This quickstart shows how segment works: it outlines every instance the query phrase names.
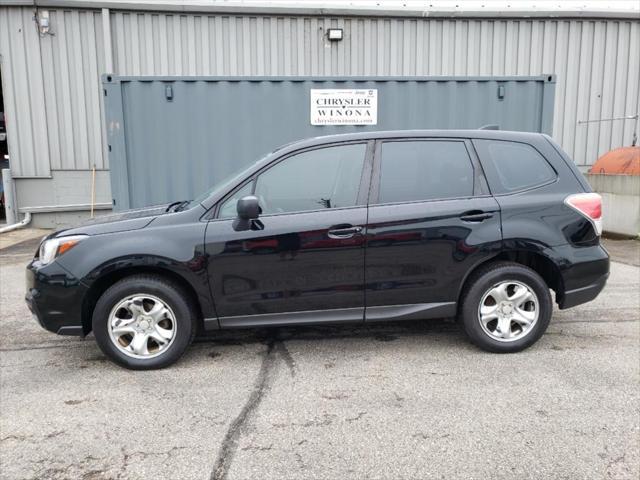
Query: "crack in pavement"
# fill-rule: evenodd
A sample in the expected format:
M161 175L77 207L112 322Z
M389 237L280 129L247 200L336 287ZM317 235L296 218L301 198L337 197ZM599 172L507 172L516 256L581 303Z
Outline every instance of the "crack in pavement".
M122 461L119 472L118 471L116 479L124 478L128 478L126 475L127 470L131 464L131 460L138 456L142 460L144 460L151 456L166 456L165 462L173 456L175 452L191 449L190 447L182 446L181 447L175 446L166 451L135 451L128 453L126 452L124 447L121 447Z
M290 370L292 376L295 376L295 363L283 342L278 337L277 329L266 341L267 348L262 356L262 361L259 372L252 391L241 411L230 425L219 450L210 476L210 480L222 480L226 478L237 449L240 437L244 429L259 406L272 380L272 371L279 353Z
M553 323L558 324L567 324L588 323L598 324L605 323L635 323L640 322L640 319L637 318L633 319L609 320L558 320Z
M45 344L29 346L10 347L6 347L0 348L0 352L16 352L36 350L41 350L61 348L76 347L90 345L92 343L82 340L77 342L60 343L59 345L43 345Z
M295 361L292 356L283 340L276 342L275 347L278 351L283 359L288 368L292 378L295 378L297 370L297 367Z

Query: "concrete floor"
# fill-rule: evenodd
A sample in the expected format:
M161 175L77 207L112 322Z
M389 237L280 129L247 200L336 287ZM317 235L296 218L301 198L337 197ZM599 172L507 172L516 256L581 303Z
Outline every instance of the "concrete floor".
M30 245L34 244L34 251L40 239L52 232L52 230L32 228L22 228L0 234L0 251L7 248L22 244L30 240L34 242L24 245Z
M162 371L130 372L107 362L93 341L59 337L45 332L33 322L24 303L24 266L36 248L29 242L0 251L0 479L202 479L399 478L638 479L640 472L640 268L634 263L640 243L614 244L615 258L607 287L596 301L567 311L556 311L547 334L529 350L513 356L482 353L467 342L454 323L442 321L408 322L383 325L237 331L226 331L196 342L178 365Z
M640 266L640 240L636 239L616 240L617 239L604 238L602 243L609 253L613 260L630 265Z

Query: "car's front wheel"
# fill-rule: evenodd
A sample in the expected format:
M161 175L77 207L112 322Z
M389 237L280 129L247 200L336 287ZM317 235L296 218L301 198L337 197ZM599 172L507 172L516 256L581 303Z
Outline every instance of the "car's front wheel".
M552 302L548 286L536 272L529 268L520 264L505 262L500 262L483 267L470 278L461 302L460 315L465 332L474 344L487 351L505 353L521 351L536 342L547 329L552 313Z
M196 331L197 316L184 291L177 285L159 276L151 275L136 275L119 281L106 290L97 302L93 315L92 324L95 337L100 348L113 362L130 369L156 369L166 367L179 359L192 341Z

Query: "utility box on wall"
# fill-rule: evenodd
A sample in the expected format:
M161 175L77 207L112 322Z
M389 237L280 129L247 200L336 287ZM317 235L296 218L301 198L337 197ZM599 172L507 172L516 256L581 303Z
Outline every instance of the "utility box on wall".
M371 130L438 129L475 129L488 124L500 125L500 129L552 133L555 77L551 75L531 77L353 77L341 78L277 77L139 77L103 75L105 112L114 209L119 210L193 198L211 185L232 174L283 144L308 137Z

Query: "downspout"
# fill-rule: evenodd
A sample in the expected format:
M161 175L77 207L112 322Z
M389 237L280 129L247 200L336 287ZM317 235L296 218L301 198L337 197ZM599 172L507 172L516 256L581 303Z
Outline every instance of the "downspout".
M44 213L69 212L88 211L93 206L94 211L97 210L110 210L112 207L111 203L95 203L93 204L76 204L53 206L46 206L26 207L20 210L25 216L21 222L16 223L0 228L0 234L24 227L30 223L33 213Z
M2 179L5 202L5 212L8 225L0 228L0 234L14 230L25 226L31 222L31 213L27 211L22 221L18 221L19 217L16 201L15 188L13 178L10 169L2 169Z
M24 227L30 223L31 219L31 212L26 212L24 217L23 220L17 223L0 228L0 234L8 232Z

